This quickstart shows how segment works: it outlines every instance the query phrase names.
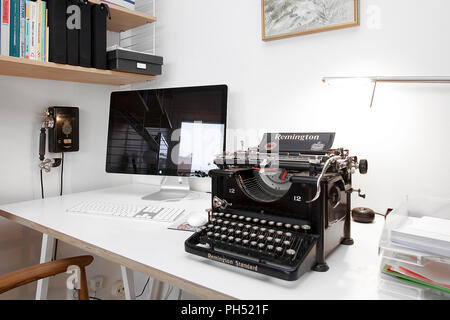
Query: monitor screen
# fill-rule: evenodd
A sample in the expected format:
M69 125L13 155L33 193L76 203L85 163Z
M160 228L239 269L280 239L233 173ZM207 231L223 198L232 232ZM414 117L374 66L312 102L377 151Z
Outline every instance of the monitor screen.
M157 89L113 92L111 96L107 151L106 171L112 173L138 174L172 176L190 176L205 173L218 167L213 163L216 156L225 150L225 140L228 90L226 85Z

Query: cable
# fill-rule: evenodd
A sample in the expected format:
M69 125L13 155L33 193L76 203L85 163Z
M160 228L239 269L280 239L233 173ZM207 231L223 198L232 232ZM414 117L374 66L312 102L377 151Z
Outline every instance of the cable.
M61 167L60 184L60 196L64 195L63 194L63 185L64 169L64 153L61 153Z
M137 298L143 295L144 292L149 282L150 278L149 276L145 284L143 290L142 288L142 292L138 295L135 297Z
M44 194L44 190L43 175L42 168L40 171L40 175L41 191L41 198L43 199L45 198Z

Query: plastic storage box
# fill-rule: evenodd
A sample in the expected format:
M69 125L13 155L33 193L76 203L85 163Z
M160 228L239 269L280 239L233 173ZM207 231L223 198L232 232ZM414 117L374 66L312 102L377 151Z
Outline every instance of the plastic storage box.
M386 219L385 224L379 244L379 253L381 256L379 289L379 293L387 298L410 299L450 299L450 294L434 289L411 283L398 280L394 277L385 274L381 272L386 265L397 267L401 266L421 275L439 282L450 284L450 257L431 253L401 246L392 243L391 238L391 230L396 229L407 223L409 217L414 217L418 218L426 216L434 217L444 219L450 219L450 199L446 199L431 197L413 197L409 196L400 206L389 214Z

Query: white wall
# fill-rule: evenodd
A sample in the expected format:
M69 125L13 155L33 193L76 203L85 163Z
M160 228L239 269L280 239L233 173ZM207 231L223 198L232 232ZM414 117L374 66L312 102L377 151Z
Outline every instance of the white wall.
M228 128L237 132L237 139L229 139L228 148L234 150L233 141L240 141L244 137L250 147L257 145L261 135L254 131L275 130L308 132L321 131L333 131L337 133L335 147L345 146L355 155L369 160L369 174L365 176L355 175L354 186L362 188L367 195L366 201L354 196L354 205L368 206L384 213L386 208L394 206L407 194L423 193L449 197L448 181L450 177L448 140L450 131L447 121L450 115L450 85L428 84L379 84L373 108L369 109L372 87L355 84L326 86L320 80L325 76L377 75L381 76L412 75L450 76L450 44L446 39L450 24L447 14L450 9L450 2L445 0L422 1L418 0L361 0L361 26L351 28L268 42L261 41L261 0L191 0L187 1L165 0L157 2L157 42L158 54L163 55L165 60L163 76L153 85L161 87L226 83L229 87L229 103Z
M0 201L1 204L40 198L39 167L38 152L41 114L44 109L50 106L72 106L80 108L80 152L76 153L66 154L64 170L64 193L77 192L107 187L131 182L130 177L106 174L105 169L107 130L109 107L109 95L113 87L79 84L64 82L38 80L1 76L0 81ZM0 218L0 274L38 263L42 234ZM90 275L100 274L100 270L110 278L120 279L120 268L97 257L95 263L87 269ZM59 186L60 168L44 175L44 183L47 197L59 195ZM13 298L29 299L34 297L35 283L1 295L0 299ZM78 254L79 250L60 242L58 248L58 257L65 257ZM57 290L56 282L51 279L49 296L58 299L65 299L65 290ZM61 155L46 155L57 157Z

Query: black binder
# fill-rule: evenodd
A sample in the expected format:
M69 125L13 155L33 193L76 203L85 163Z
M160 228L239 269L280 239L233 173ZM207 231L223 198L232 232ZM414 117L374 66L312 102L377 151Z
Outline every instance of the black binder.
M66 45L67 47L66 30L66 2L61 0L47 0L48 12L49 38L49 61L57 63L66 64L67 62L67 52Z
M75 29L72 30L67 28L67 24L65 27L67 34L67 63L71 65L78 66L80 65L79 54L79 30ZM67 0L66 4L67 6L66 8L72 5L76 5L79 6L79 0ZM63 16L66 17L66 22L69 17L67 13ZM60 0L55 0L58 1L62 1Z
M80 66L87 67L92 67L92 53L91 46L92 48L91 25L91 6L87 0L82 0L80 4L81 14L81 28L79 32L79 60Z
M107 43L107 34L106 29L107 17L110 17L109 12L109 6L103 3L98 5L94 5L91 10L92 10L92 26L91 24L92 32L92 67L100 69L107 69L107 55L106 51Z

